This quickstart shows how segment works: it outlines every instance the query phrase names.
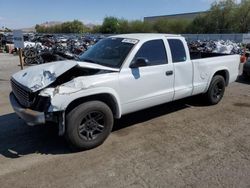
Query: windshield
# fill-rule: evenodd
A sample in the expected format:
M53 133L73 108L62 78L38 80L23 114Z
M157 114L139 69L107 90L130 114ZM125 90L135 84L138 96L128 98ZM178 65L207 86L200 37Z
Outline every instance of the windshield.
M97 64L114 68L120 68L123 62L133 47L133 46L139 41L134 39L114 38L107 38L101 40L92 47L89 49L79 57L79 60Z

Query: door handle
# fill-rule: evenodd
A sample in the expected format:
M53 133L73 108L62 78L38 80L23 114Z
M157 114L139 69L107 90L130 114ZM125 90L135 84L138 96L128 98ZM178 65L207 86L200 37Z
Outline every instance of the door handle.
M166 77L167 76L173 75L173 71L166 71L165 75L166 73Z

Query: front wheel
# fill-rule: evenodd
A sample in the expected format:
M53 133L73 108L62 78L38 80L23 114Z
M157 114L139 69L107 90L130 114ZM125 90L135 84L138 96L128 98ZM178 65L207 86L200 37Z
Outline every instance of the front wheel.
M86 150L94 148L102 144L106 139L109 135L112 129L113 125L113 114L111 110L105 103L98 101L91 101L82 104L76 107L72 110L66 115L66 131L65 136L72 148L73 149L78 151L81 150Z
M214 105L220 102L221 99L223 98L225 90L225 80L222 76L218 75L216 75L213 77L208 90L206 94L205 94L207 101L210 105Z

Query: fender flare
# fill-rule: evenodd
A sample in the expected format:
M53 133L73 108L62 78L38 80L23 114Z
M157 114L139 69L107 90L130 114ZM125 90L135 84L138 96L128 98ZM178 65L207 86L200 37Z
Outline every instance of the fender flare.
M118 94L116 93L114 89L105 87L97 87L99 88L95 88L83 89L76 92L60 94L56 94L51 100L51 104L49 108L48 112L65 111L67 108L72 102L81 98L89 97L97 95L106 94L111 96L114 101L116 106L116 109L115 118L120 118L122 113L121 104Z
M226 71L226 77L227 77L225 81L226 81L226 84L227 86L230 79L229 71L227 67L222 66L218 68L213 70L208 80L208 81L205 92L207 92L211 83L211 82L213 78L215 74L216 76L216 72L217 73L221 71Z

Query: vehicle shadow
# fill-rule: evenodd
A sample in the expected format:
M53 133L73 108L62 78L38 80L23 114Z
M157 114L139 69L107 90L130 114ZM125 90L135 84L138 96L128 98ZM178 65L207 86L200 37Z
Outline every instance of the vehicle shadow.
M236 82L244 84L246 84L250 85L250 77L245 76L241 75L243 76L239 76L236 81Z
M124 116L120 119L115 121L115 125L114 126L113 131L115 131L140 123L145 122L158 117L173 113L187 108L194 107L200 107L207 106L207 105L203 100L201 96L193 96L195 97L191 97L183 99L168 103L160 105L143 110L129 114Z
M15 113L11 113L9 114L0 116L0 154L8 158L18 158L28 154L36 153L45 154L62 154L69 153L70 151L67 146L67 145L62 137L57 136L57 127L53 125L42 125L31 127L25 124L23 120L19 119Z
M57 131L57 127L53 125L42 125L31 127L25 124L23 120L19 119L15 113L12 113L0 116L0 154L7 158L17 158L33 153L58 155L72 153L63 137L58 136ZM199 103L196 98L188 98L181 100L161 105L137 112L127 115L116 121L114 127L113 131L121 130L121 129L159 117L165 115L193 106L197 106ZM204 106L201 102L199 106Z

